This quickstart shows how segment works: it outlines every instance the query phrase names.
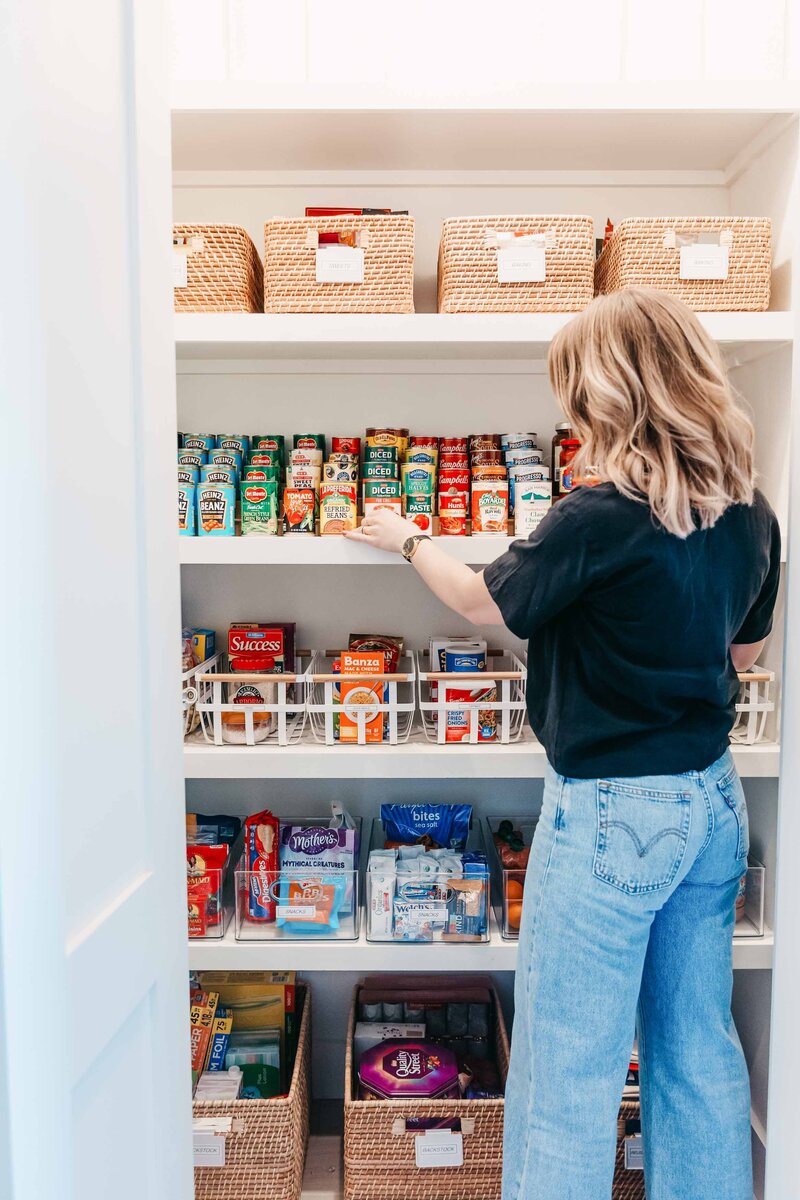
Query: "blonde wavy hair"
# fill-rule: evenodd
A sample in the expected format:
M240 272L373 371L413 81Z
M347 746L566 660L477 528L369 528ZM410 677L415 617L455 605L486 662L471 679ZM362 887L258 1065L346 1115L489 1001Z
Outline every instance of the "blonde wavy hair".
M646 503L664 529L684 539L697 528L711 528L731 504L752 504L754 488L753 425L736 400L716 344L706 333L695 315L678 299L656 290L630 288L597 298L558 333L551 344L548 362L551 385L575 434L583 443L574 463L577 475L593 470L629 498Z

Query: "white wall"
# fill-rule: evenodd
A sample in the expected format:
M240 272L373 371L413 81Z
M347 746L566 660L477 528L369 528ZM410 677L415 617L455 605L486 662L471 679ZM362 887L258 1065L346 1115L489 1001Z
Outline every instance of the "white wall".
M672 0L669 5L651 0L562 0L557 4L533 0L495 0L491 6L475 0L403 0L402 5L358 0L339 6L324 0L171 0L173 78L180 81L237 79L269 83L370 84L405 89L418 83L428 87L467 84L481 88L506 87L516 83L708 80L774 81L797 76L795 46L799 39L788 0L716 0Z

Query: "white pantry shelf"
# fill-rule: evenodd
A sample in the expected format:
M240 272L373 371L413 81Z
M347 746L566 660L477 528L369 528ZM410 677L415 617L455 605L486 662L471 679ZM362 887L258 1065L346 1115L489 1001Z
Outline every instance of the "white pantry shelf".
M770 125L797 111L797 97L788 83L727 84L715 82L675 85L639 83L557 84L455 89L434 79L418 88L365 85L301 85L230 81L175 84L172 101L173 166L176 171L441 171L444 161L449 171L528 171L534 163L538 171L626 170L723 172L757 140L769 135Z
M179 562L185 565L195 564L320 566L327 565L408 567L401 555L378 550L339 535L319 536L292 534L287 536L267 537L253 536L249 537L179 536ZM515 539L498 535L479 535L472 537L439 536L435 543L458 561L474 565L488 564L505 552Z
M498 313L478 314L200 314L176 313L175 318L176 352L179 370L192 370L191 362L206 360L340 360L357 358L361 360L533 360L545 358L551 339L575 314ZM699 314L705 328L723 347L729 358L740 363L794 339L794 320L792 312L777 312Z
M543 748L531 735L525 735L521 741L504 746L458 744L440 746L427 740L421 732L415 732L407 743L396 746L326 746L316 742L307 733L297 745L284 748L276 746L216 746L194 739L184 744L185 779L388 779L407 778L430 779L478 778L493 779L536 779L545 777L546 760ZM742 778L778 777L780 744L771 742L733 748L734 759Z
M327 941L318 939L236 942L232 925L223 939L189 939L189 965L192 970L249 970L346 971L366 974L381 971L513 971L516 965L518 942L503 940L492 916L490 941L486 943L445 944L439 943L369 943L363 931L357 941ZM734 938L734 968L739 969L771 969L774 939L770 929L760 938Z

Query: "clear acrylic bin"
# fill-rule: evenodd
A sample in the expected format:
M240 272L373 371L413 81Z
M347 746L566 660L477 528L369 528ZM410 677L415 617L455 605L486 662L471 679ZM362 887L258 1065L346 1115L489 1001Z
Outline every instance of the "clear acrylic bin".
M266 744L289 746L300 740L306 722L308 689L307 673L311 660L310 651L296 651L297 671L292 674L227 673L220 670L220 655L209 661L213 666L206 669L206 664L196 670L195 681L197 690L196 705L205 742L219 746L227 744L249 745ZM228 684L242 685L249 682L269 690L270 695L254 704L227 704Z
M398 672L370 677L366 675L343 675L332 670L337 654L329 651L314 655L307 676L309 687L308 715L312 732L316 740L327 745L396 745L407 741L412 728L416 706L414 658L411 654L401 654ZM364 685L351 691L342 705L340 688L342 684ZM348 740L343 739L341 719L343 712L348 722ZM383 717L380 738L373 736L380 713Z
M748 861L748 867L740 886L740 898L737 903L734 937L739 938L758 937L763 936L764 928L765 882L766 871L763 865L751 857Z
M244 854L239 858L235 875L236 916L235 935L237 941L288 940L357 940L360 927L359 859L361 836L361 818L355 818L356 832L352 870L333 866L326 860L325 838L319 838L319 865L312 868L288 866L274 872L257 873L247 869ZM322 818L299 818L280 823L282 829L289 825L298 829L330 831L330 816Z
M490 885L488 866L485 874L455 877L431 872L392 873L391 869L370 871L368 861L365 872L365 904L366 936L368 941L404 943L434 942L441 944L489 941ZM382 821L373 820L369 851L384 849L385 835ZM486 852L478 824L470 830L465 852Z
M527 868L504 868L495 840L495 835L501 823L498 818L486 818L486 832L487 854L489 860L492 889L492 901L496 921L505 940L518 940L524 890ZM538 822L511 822L514 829L521 835L524 846L530 848Z
M238 843L230 847L226 865L221 868L209 868L205 865L203 852L206 847L201 843L192 846L194 862L187 860L187 904L188 934L190 939L223 939L227 930L234 910L233 879L233 864L237 861Z
M482 744L488 747L517 741L521 737L526 711L525 691L527 670L525 663L511 651L489 650L486 671L473 673L432 671L428 651L418 651L417 658L418 701L426 735L429 740L442 744ZM477 697L473 702L465 698L447 699L449 688L476 692L485 688L495 683L496 698Z

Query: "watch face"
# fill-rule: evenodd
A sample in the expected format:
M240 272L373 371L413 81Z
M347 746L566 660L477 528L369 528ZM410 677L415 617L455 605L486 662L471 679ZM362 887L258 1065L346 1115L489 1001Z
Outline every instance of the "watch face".
M405 540L402 549L402 555L408 559L412 556L416 543L416 538L412 536Z

